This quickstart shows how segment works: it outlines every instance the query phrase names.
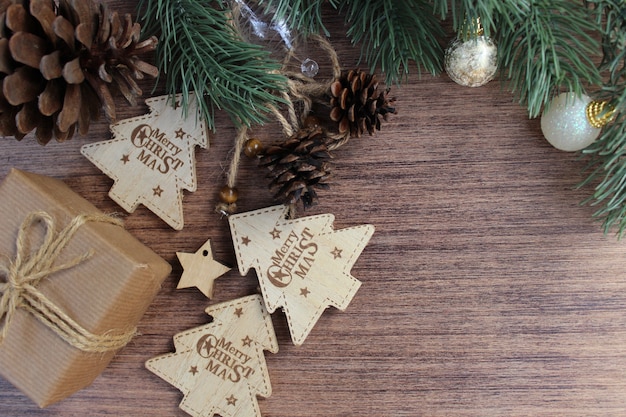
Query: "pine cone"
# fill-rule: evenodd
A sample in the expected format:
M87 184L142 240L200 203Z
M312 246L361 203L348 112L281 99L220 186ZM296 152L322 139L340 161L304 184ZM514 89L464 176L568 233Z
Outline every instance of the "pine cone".
M359 137L366 131L371 135L381 127L381 118L387 120L389 114L396 114L396 109L391 106L396 98L387 99L388 90L378 93L378 83L376 75L367 74L358 70L351 70L342 74L340 78L333 82L330 89L331 95L331 109L330 118L334 121L339 123L339 133L349 133L353 137Z
M284 204L296 204L300 199L305 209L316 203L317 195L315 188L328 189L329 187L326 181L330 175L330 161L332 157L326 145L327 139L325 132L320 126L308 129L302 129L284 142L269 146L261 156L259 164L270 169L268 177L272 179L269 188L275 191L274 198Z
M154 50L157 42L156 36L140 42L140 25L133 22L129 13L122 18L103 4L97 5L91 0L0 0L0 78L2 85L0 100L0 136L14 136L19 140L35 129L38 143L47 144L53 136L60 142L72 137L77 129L83 135L88 132L90 121L98 118L102 109L111 122L115 120L115 108L110 86L115 86L132 105L136 104L136 97L143 93L135 81L147 75L157 77L158 69L136 57L141 53Z

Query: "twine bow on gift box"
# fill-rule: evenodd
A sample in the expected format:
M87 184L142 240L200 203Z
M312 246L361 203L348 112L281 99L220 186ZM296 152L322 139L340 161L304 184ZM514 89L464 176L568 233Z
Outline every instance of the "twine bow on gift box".
M55 261L80 227L89 222L105 223L122 226L121 221L106 215L94 214L77 216L61 231L55 235L55 221L48 213L37 211L29 214L22 224L18 232L15 258L7 264L0 262L0 345L4 341L16 313L20 309L27 311L69 344L85 352L100 353L117 350L126 345L136 333L136 329L124 332L108 332L102 335L92 334L64 312L37 288L42 280L52 274L75 267L85 261L93 255L93 249L63 264L55 265ZM40 247L31 251L28 239L29 231L40 222L44 224L45 234Z

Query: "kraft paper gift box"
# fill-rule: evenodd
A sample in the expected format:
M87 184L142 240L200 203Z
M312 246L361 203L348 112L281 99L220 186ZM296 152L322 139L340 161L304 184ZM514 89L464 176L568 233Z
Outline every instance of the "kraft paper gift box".
M67 340L77 341L76 330L71 330L69 338L60 337L58 319L53 315L54 326L48 326L32 312L40 309L16 308L9 323L7 314L0 318L0 327L6 326L4 339L0 342L0 374L39 405L44 407L60 400L89 385L104 369L120 347L113 343L113 350L106 344L117 336L132 337L137 324L171 270L170 265L120 226L99 221L90 221L77 228L53 262L52 267L69 263L91 250L90 258L77 261L77 265L49 274L36 284L36 289L56 308L92 335L103 337L105 342L99 339L90 340L89 349L73 347ZM55 231L61 230L80 215L103 216L95 207L59 180L13 169L0 185L0 262L6 266L0 276L0 300L5 292L8 280L6 265L15 260L18 234L24 220L31 213L37 211L45 212L56 222ZM45 222L39 221L24 229L28 238L30 253L35 253L46 235ZM96 351L102 344L108 347L106 352Z

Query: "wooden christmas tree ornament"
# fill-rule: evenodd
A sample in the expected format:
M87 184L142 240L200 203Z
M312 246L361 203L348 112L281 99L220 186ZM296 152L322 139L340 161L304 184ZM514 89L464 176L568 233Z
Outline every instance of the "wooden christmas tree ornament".
M213 293L214 281L221 276L232 269L214 260L209 238L200 249L194 253L177 252L177 256L184 270L178 284L177 289L193 287L197 287L207 298L213 298Z
M111 126L114 139L83 146L80 152L115 182L108 195L128 212L132 213L140 203L144 205L177 231L183 229L182 188L192 192L197 189L194 150L195 145L208 148L208 136L205 125L198 112L196 101L192 99L188 109L188 116L184 117L179 95L172 104L168 95L145 100L151 110L149 114L121 121Z
M146 362L146 368L185 393L180 408L194 417L210 417L218 413L221 417L261 417L256 395L268 398L271 394L271 385L263 351L278 352L278 344L269 313L265 309L261 296L257 294L209 307L205 311L215 319L212 323L177 334L174 338L176 352L153 358Z
M300 346L329 305L345 311L361 284L349 272L375 231L373 225L363 225L335 231L332 226L334 219L332 213L289 220L284 219L289 208L282 205L245 213L230 215L229 220L240 274L245 275L251 267L256 270L266 307L270 313L282 306L286 314L293 343Z

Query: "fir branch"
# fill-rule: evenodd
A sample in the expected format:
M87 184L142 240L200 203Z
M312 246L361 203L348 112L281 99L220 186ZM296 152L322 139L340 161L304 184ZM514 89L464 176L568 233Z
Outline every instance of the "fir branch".
M348 26L347 34L354 44L361 44L362 59L366 61L373 72L378 67L385 73L387 85L408 74L411 60L416 63L420 72L424 69L434 75L441 72L443 51L439 42L445 34L438 19L434 16L432 4L426 0L330 0L326 2L313 0L259 0L259 4L264 4L268 13L274 11L274 21L285 21L291 29L296 30L306 35L324 33L329 34L322 21L322 8L325 3L345 14L345 19Z
M453 29L457 32L464 26L466 22L472 22L479 18L486 37L489 36L496 31L496 19L499 15L503 16L507 16L511 9L517 8L527 2L511 1L475 0L433 0L434 10L438 12L441 19L447 19L449 14L452 14Z
M588 205L601 207L594 212L594 217L602 221L604 232L608 233L615 228L618 237L621 237L626 229L626 114L620 112L616 117L615 122L606 127L601 137L589 147L582 152L592 156L590 162L583 172L590 172L587 177L578 187L586 186L598 181L593 194L582 202Z
M599 99L610 100L612 105L620 111L626 110L626 6L622 0L589 0L588 3L594 5L594 11L598 25L602 25L602 42L603 60L599 68L607 74L600 97Z
M410 61L416 62L420 73L422 68L434 75L441 72L443 52L439 41L445 34L439 21L433 13L432 3L424 0L406 0L402 1L386 0L342 0L340 9L346 13L346 22L349 27L347 33L354 43L361 43L362 58L368 63L372 72L379 66L385 76L388 85L408 75Z
M182 93L182 107L186 112L189 102L189 93L195 92L200 110L210 129L215 130L214 112L219 109L226 111L237 126L263 123L271 107L281 102L275 92L286 90L286 78L278 73L280 65L269 57L269 53L261 48L243 41L231 24L227 10L220 9L221 2L202 2L194 0L140 0L138 10L144 21L143 31L159 36L159 45L157 49L157 60L165 81L167 92L171 95Z
M288 27L299 32L305 36L322 32L329 37L329 33L323 23L322 16L322 7L325 1L313 0L258 0L258 4L264 7L266 13L274 13L274 22L284 21ZM337 0L329 0L328 2L332 7L337 7Z
M537 117L542 109L559 89L563 88L579 95L583 93L583 84L601 85L601 78L593 59L600 49L596 40L588 34L597 29L597 25L590 19L584 6L570 0L533 0L522 2L507 2L508 13L502 15L497 37L499 64L503 79L508 85L509 89L519 97L520 104L527 106L530 117ZM528 3L528 7L521 7L524 3Z
M590 162L583 172L588 172L587 178L578 187L595 184L594 193L582 203L600 207L594 212L594 216L602 221L604 232L608 233L614 229L620 238L626 229L626 7L621 0L596 0L587 2L593 5L598 25L602 25L602 44L603 58L600 69L608 73L601 92L598 94L600 99L609 101L616 110L615 120L609 125L605 127L599 139L582 152L590 157Z

